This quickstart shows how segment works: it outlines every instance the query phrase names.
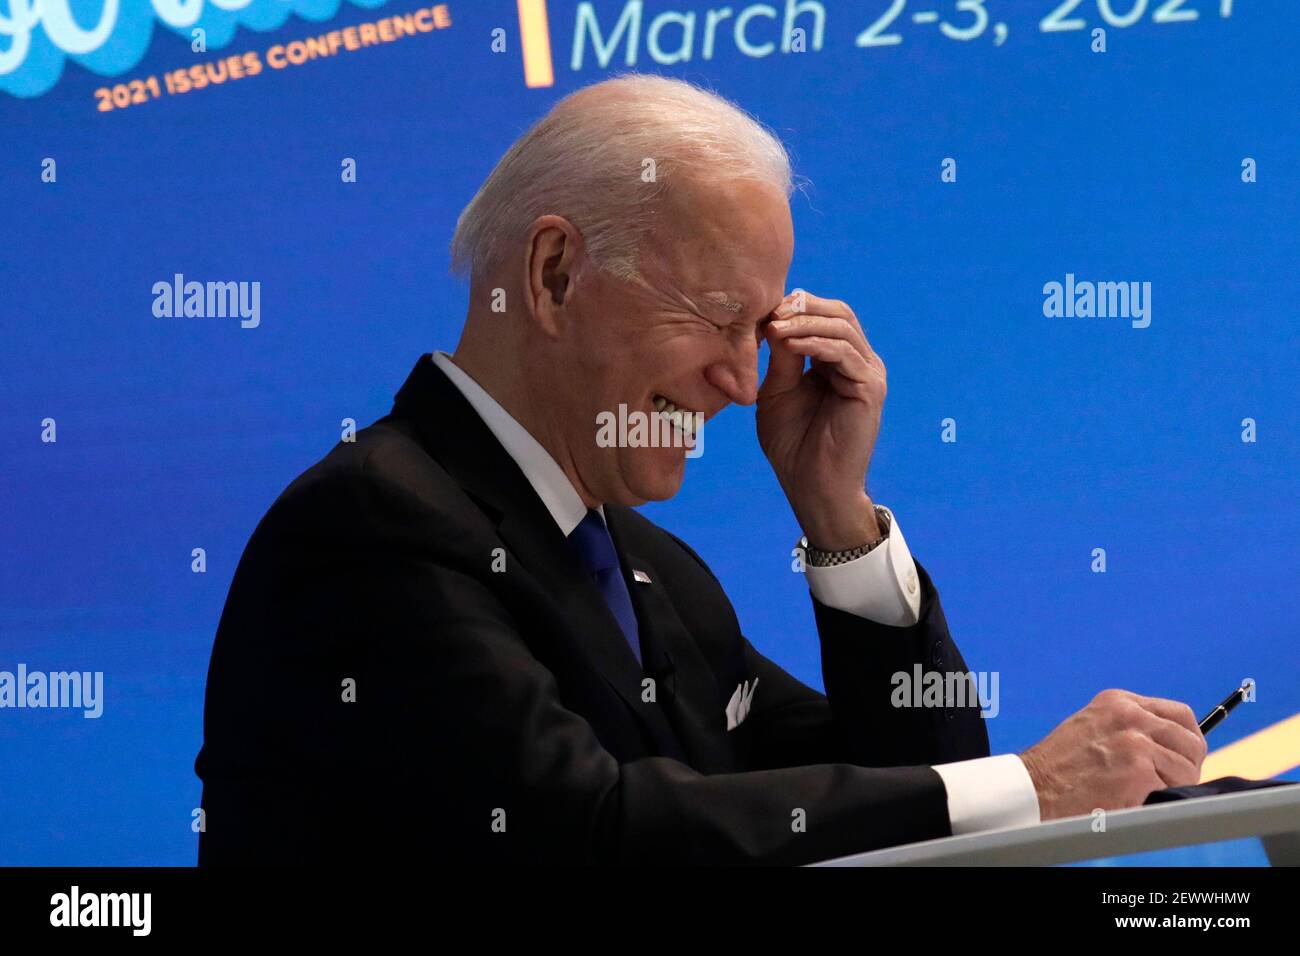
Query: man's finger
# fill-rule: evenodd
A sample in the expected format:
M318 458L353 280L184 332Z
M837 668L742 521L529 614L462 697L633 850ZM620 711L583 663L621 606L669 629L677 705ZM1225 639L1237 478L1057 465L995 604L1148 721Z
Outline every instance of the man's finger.
M822 298L802 290L795 290L786 297L773 313L776 318L786 318L802 314L843 319L856 329L866 341L865 332L852 308L842 300Z
M770 356L768 369L759 391L760 398L765 398L788 391L798 386L803 376L805 364L805 355L788 347L787 340L783 340L774 334L769 324L765 331L765 337L769 344Z
M1170 720L1153 716L1151 725L1144 730L1153 741L1165 748L1183 756L1196 767L1200 767L1206 752L1204 737L1197 731L1188 730L1185 726Z
M1185 786L1196 782L1199 777L1197 766L1180 753L1157 745L1153 750L1152 757L1155 770L1166 787Z
M856 316L850 307L841 300L827 299L814 295L803 290L795 290L787 296L774 311L775 318L782 318L797 314L817 315L841 318L856 324Z
M841 338L849 342L856 351L869 360L875 356L858 328L842 318L804 315L799 315L791 318L775 320L768 325L776 337L784 339L814 335L830 338Z
M848 397L866 399L868 395L862 390L873 383L873 370L865 358L861 355L844 339L833 339L814 336L804 336L784 341L785 347L802 355L807 355L827 367L824 371L832 371L837 375L829 380L838 393Z
M1142 707L1152 713L1167 720L1173 721L1193 732L1199 734L1199 723L1188 705L1178 701L1171 700L1134 694L1133 696Z

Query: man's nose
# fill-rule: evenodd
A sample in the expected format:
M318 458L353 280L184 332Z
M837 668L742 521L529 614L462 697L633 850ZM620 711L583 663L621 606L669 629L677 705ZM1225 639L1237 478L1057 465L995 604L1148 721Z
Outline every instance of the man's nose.
M706 370L706 379L715 387L724 393L731 402L741 405L750 405L756 403L758 386L758 343L749 337L737 345L727 357L712 364Z

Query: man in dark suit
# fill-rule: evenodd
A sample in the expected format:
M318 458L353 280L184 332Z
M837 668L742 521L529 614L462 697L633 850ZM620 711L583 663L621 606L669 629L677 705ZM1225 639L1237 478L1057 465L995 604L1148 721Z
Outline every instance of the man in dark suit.
M675 80L627 76L571 95L509 151L458 223L455 258L471 270L470 309L458 351L420 358L387 416L337 448L288 487L257 528L238 567L213 650L198 771L204 782L201 864L391 861L610 863L801 863L959 832L1140 803L1152 789L1194 782L1205 750L1189 710L1176 703L1109 690L1024 754L991 756L977 699L900 707L897 674L966 675L929 575L912 558L892 513L871 500L864 482L885 399L885 370L846 303L783 289L794 245L784 151L764 130L725 101ZM675 494L702 424L731 402L758 404L758 437L807 537L808 571L827 694L803 686L749 643L719 583L691 548L630 508ZM681 442L605 441L597 425L617 410L664 426ZM758 350L771 349L768 375L757 387ZM640 177L642 156L657 156L655 180Z

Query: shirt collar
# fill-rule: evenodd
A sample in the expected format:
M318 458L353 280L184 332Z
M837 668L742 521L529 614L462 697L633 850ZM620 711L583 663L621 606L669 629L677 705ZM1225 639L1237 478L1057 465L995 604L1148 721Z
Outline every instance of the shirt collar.
M456 364L446 351L434 351L432 361L442 370L468 401L507 453L516 463L555 521L566 538L586 516L588 509L558 464L540 443L476 381ZM604 513L602 505L598 509L604 521Z

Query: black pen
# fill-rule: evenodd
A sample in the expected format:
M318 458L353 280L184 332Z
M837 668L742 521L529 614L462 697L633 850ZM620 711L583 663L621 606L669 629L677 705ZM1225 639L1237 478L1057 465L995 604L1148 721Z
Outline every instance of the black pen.
M1237 689L1200 721L1199 726L1200 731L1204 735L1216 726L1239 704L1244 700L1247 687L1243 685Z

